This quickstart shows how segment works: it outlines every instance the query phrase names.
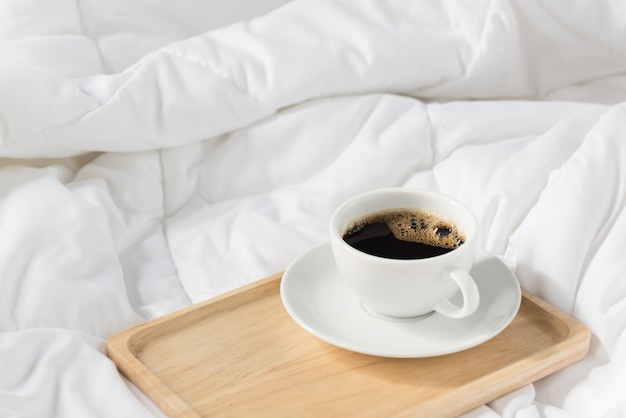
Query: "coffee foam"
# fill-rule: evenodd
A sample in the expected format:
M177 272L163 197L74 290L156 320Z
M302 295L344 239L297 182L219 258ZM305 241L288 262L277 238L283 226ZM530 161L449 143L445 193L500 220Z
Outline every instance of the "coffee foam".
M454 224L445 221L439 216L433 213L423 210L410 208L412 209L391 209L373 213L362 217L352 222L345 231L344 236L358 233L365 225L376 223L385 223L397 239L401 240L421 243L437 247L446 248L456 248L463 244L466 240L464 235L458 230Z

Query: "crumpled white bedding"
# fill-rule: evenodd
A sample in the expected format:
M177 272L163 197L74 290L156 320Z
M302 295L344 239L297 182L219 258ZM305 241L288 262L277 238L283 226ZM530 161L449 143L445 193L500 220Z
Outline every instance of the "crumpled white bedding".
M327 238L327 220L338 203L357 193L379 187L406 186L435 189L458 197L474 209L481 221L480 246L502 258L515 272L523 287L584 322L593 332L590 353L583 361L473 411L465 417L626 417L626 260L624 252L626 222L626 3L618 1L354 1L256 1L36 0L4 0L0 5L0 356L0 417L154 417L163 413L116 370L106 355L106 339L121 330L282 270L299 254Z

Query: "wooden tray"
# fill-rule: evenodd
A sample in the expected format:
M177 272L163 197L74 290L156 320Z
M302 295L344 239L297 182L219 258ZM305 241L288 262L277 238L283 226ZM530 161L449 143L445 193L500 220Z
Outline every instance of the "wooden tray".
M354 353L328 344L314 337L298 326L285 311L279 293L281 273L234 291L131 328L114 335L108 342L108 354L122 372L139 387L171 417L347 417L455 417L584 358L589 348L590 332L580 323L538 298L524 291L520 309L515 319L504 331L486 343L465 351L438 357L410 359L383 358Z

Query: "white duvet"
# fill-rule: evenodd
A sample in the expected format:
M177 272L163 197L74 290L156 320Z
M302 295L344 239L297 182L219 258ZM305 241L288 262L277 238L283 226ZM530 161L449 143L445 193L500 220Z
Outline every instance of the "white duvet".
M106 340L114 333L285 269L296 256L327 239L327 222L335 206L356 193L389 185L436 189L458 197L475 210L481 222L480 247L500 257L513 269L523 287L585 323L592 331L591 349L585 360L468 413L466 417L626 417L626 1L497 1L287 1L1 0L0 13L0 417L159 417L160 410L116 370L106 355Z

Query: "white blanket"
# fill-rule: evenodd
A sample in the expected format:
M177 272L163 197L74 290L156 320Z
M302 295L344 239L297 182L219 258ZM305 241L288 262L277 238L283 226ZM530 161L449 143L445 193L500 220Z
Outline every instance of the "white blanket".
M503 259L515 272L522 286L585 323L593 331L590 353L583 361L469 413L466 417L626 417L626 1L509 0L477 1L287 1L3 0L0 6L0 365L0 417L162 417L159 409L118 372L106 355L106 340L118 331L238 287L286 268L297 255L326 239L329 214L343 200L359 192L386 186L410 186L439 190L464 200L480 217L480 246Z

